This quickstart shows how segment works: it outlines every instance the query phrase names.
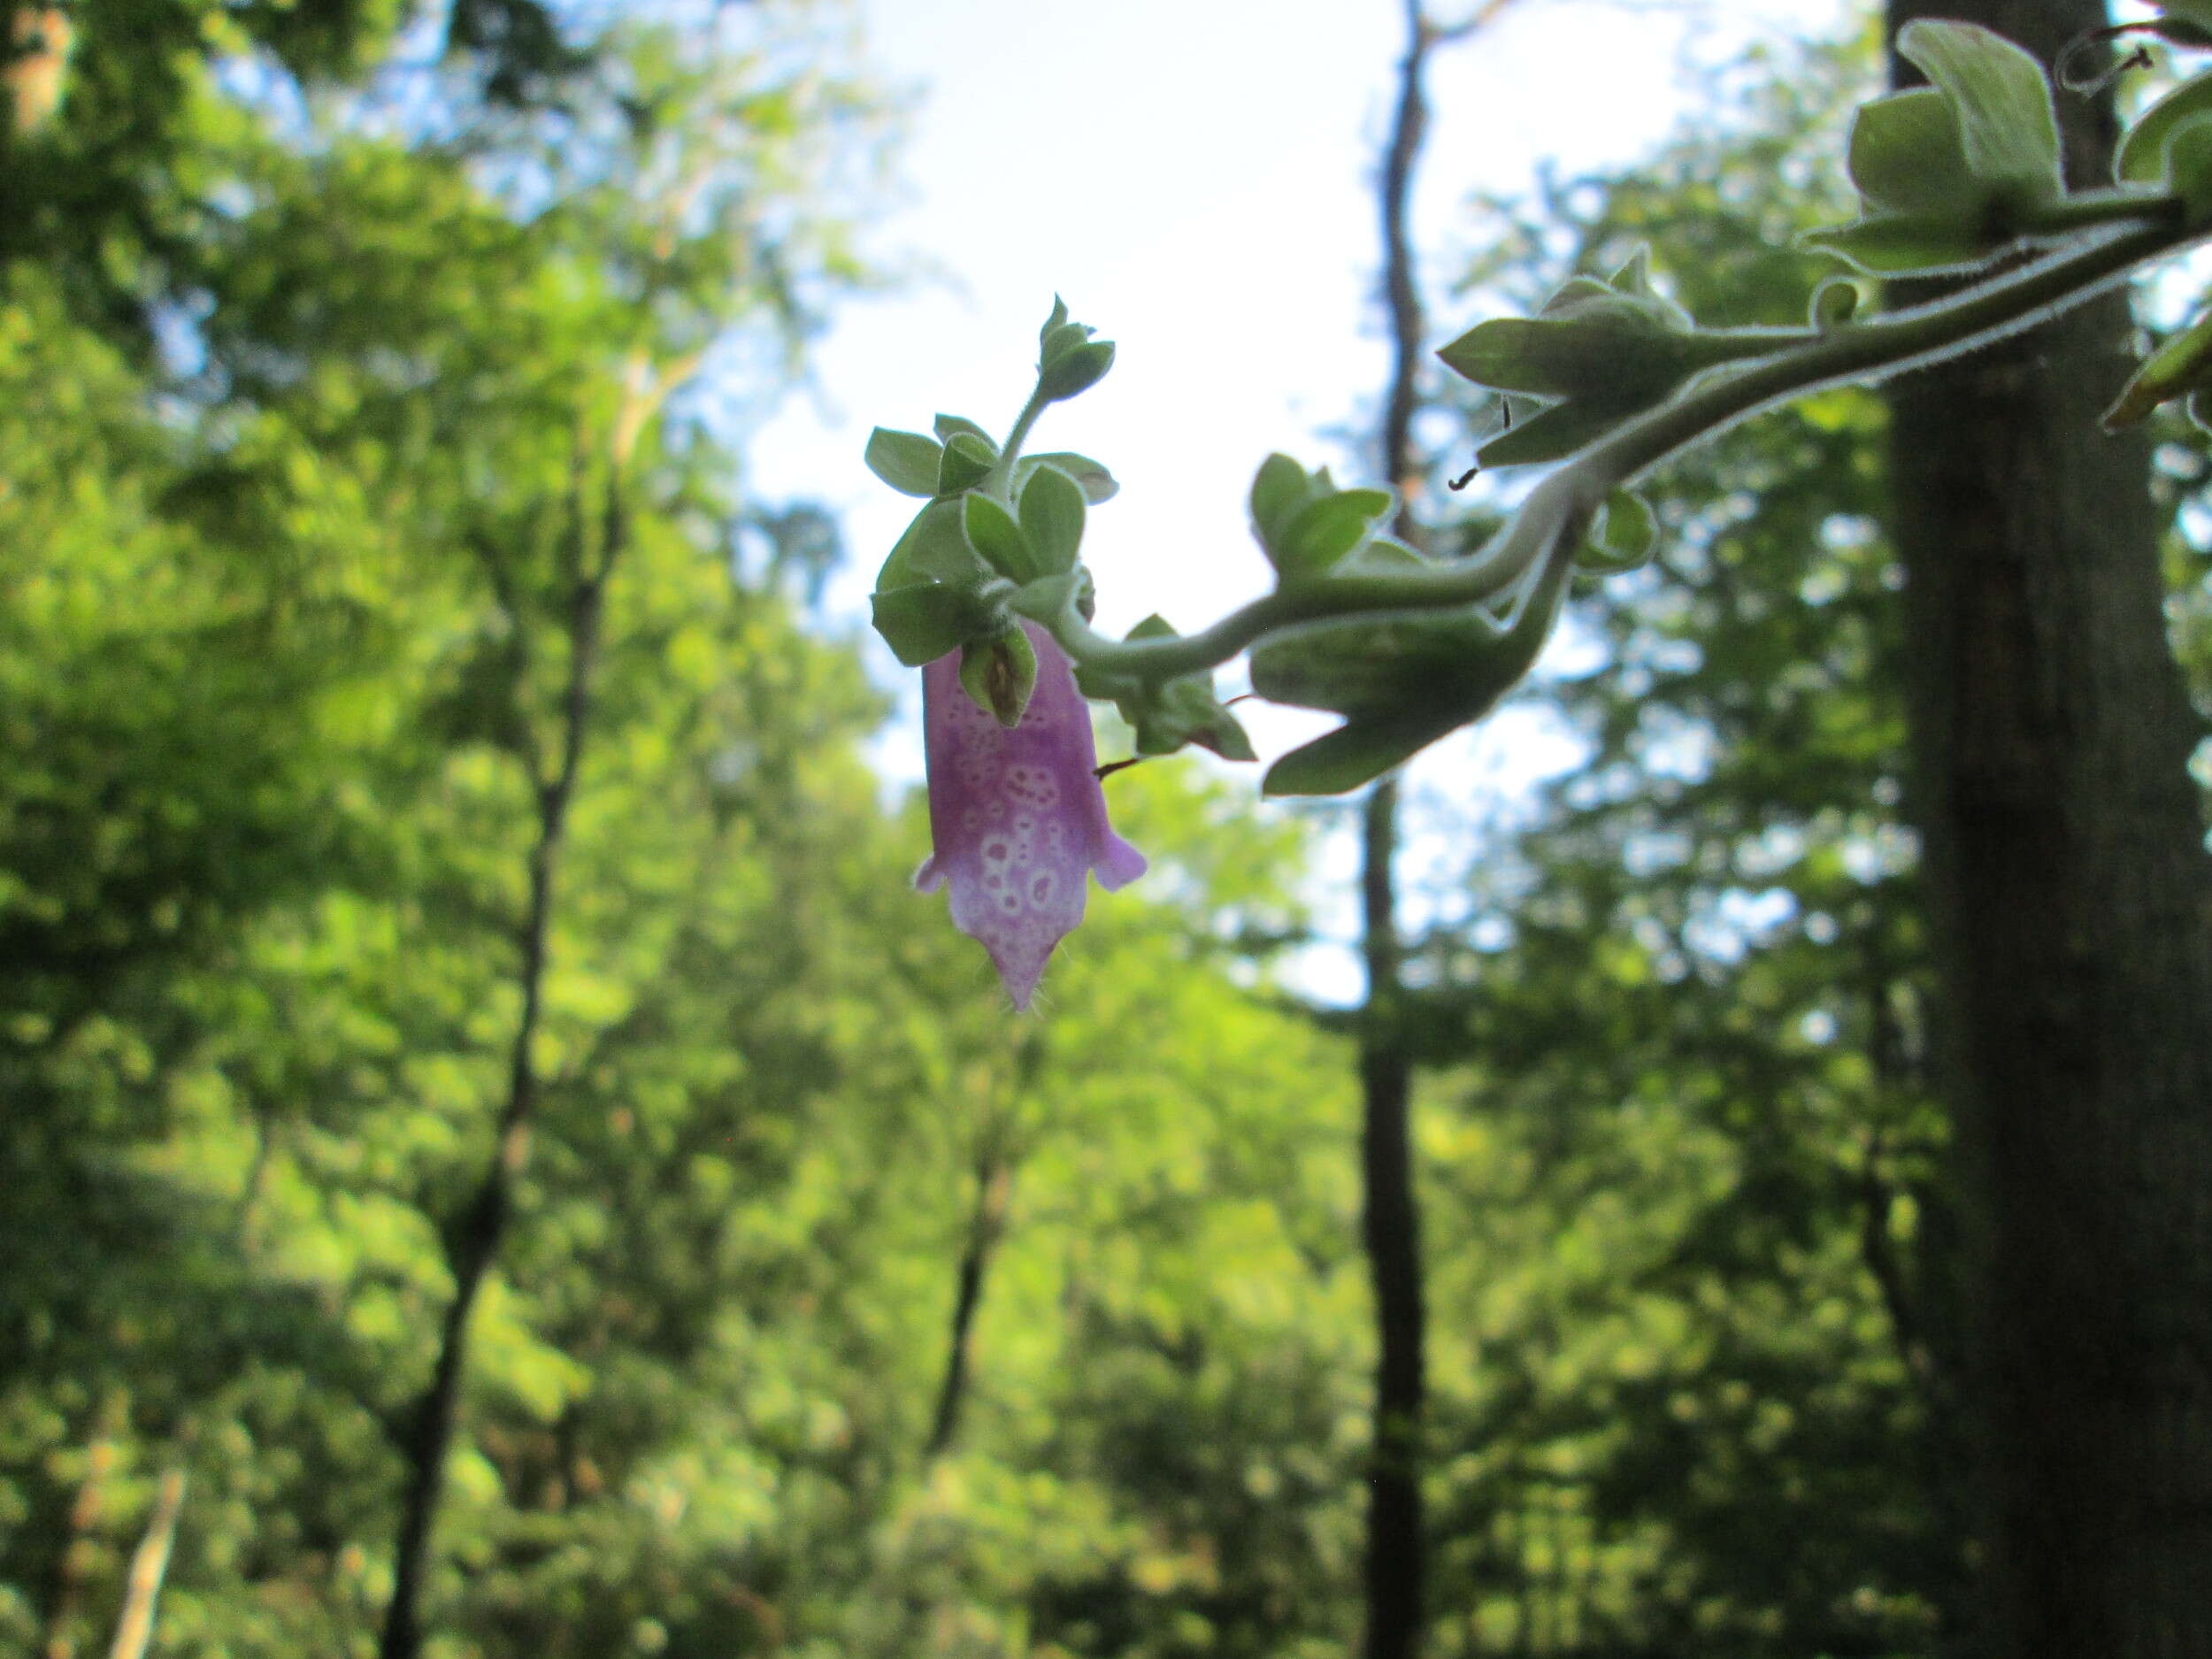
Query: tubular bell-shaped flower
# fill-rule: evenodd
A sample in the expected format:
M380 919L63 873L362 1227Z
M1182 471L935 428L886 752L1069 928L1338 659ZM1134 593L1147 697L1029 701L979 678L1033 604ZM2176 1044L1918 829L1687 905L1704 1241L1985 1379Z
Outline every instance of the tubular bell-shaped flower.
M977 704L960 684L960 652L949 653L924 668L926 747L933 852L917 872L916 886L926 891L947 884L954 924L986 947L1017 1010L1026 1010L1053 949L1083 918L1089 872L1111 891L1145 872L1144 856L1111 831L1100 784L1087 705L1076 689L1069 658L1041 626L1022 623L1038 658L1034 689L1018 725L1008 729Z

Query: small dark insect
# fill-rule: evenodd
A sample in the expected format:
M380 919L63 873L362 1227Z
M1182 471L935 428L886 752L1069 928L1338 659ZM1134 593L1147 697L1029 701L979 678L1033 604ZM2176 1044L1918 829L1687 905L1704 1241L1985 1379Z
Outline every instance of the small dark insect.
M1455 480L1448 480L1448 488L1454 492L1463 490L1481 469L1479 462ZM1502 418L1499 434L1510 431L1512 424L1512 407L1509 402L1501 400L1499 405Z

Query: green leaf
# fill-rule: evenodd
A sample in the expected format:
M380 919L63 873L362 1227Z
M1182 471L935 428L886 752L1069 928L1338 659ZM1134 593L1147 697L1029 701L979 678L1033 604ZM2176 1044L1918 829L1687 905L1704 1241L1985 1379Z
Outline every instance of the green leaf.
M928 580L972 587L990 576L990 569L972 549L964 534L960 499L949 496L933 501L919 511L887 558L875 584L879 590L896 589Z
M1855 114L1848 141L1847 170L1855 186L1873 213L1970 219L1977 213L1986 190L1969 165L1955 106L1943 91L1926 86L1889 95L1861 105Z
M965 434L980 440L987 445L993 458L996 457L999 447L987 430L977 424L962 417L941 413L934 418L933 429L940 439L949 443L958 434Z
M926 434L878 427L873 430L865 447L864 459L871 471L891 488L909 495L928 497L936 494L943 447Z
M2124 134L2115 157L2114 173L2116 182L2162 185L2169 180L2168 146L2179 127L2194 118L2212 112L2212 72L2188 80L2147 108Z
M926 583L876 592L871 598L873 625L902 664L915 668L936 660L993 627L997 613L979 598L975 589L941 583Z
M2162 403L2212 388L2212 311L2208 311L2164 344L2144 363L2100 420L2106 430L2114 431L2138 425Z
M1114 342L1101 341L1076 346L1048 364L1039 374L1038 391L1046 401L1063 401L1082 393L1102 379L1111 367L1115 356Z
M2170 188L2183 199L2191 223L2200 225L2212 216L2212 112L2182 123L2168 141L2167 156Z
M935 492L941 496L954 496L983 482L996 462L996 449L987 440L969 432L956 432L947 442L941 459Z
M1074 452L1047 452L1023 459L1017 465L1018 477L1025 478L1028 471L1047 465L1070 475L1081 488L1088 504L1098 505L1118 495L1119 487L1104 465Z
M2212 0L2151 0L2166 16L2212 35Z
M1343 713L1348 725L1279 759L1263 785L1267 794L1338 794L1366 783L1446 733L1483 718L1526 672L1549 636L1575 563L1556 538L1546 550L1530 593L1509 628L1480 607L1330 625L1298 631L1259 647L1250 657L1253 688L1269 700ZM1555 536L1573 527L1573 514L1559 518Z
M978 490L964 495L963 527L969 545L993 570L1019 585L1054 572L1042 567L1020 524L1000 501Z
M1620 397L1632 392L1662 394L1701 365L1687 334L1662 326L1645 308L1621 302L1601 309L1591 308L1571 317L1492 319L1479 325L1442 348L1437 355L1455 373L1480 386L1540 396Z
M1271 765L1263 780L1263 794L1268 797L1336 795L1348 793L1380 777L1463 724L1455 718L1425 715L1352 721L1279 757Z
M1307 502L1310 484L1304 470L1294 458L1279 452L1269 455L1257 470L1249 493L1249 514L1256 536L1274 563L1274 548L1291 518Z
M1048 330L1041 340L1040 371L1047 370L1071 351L1088 342L1096 331L1088 326L1072 322L1064 322Z
M1038 665L1034 649L1025 631L1018 623L991 639L970 641L964 646L958 678L968 695L1002 726L1010 729L1018 725L1034 689Z
M1985 263L2004 246L2001 240L1994 242L1970 220L1881 214L1846 227L1805 234L1800 240L1804 245L1834 254L1861 270L1877 275L1932 274L1971 270Z
M1066 305L1061 296L1056 294L1052 307L1048 319L1040 330L1041 351L1054 329L1067 322L1069 314Z
M2017 202L2032 204L2054 199L2063 194L2060 142L2050 85L2040 64L2031 53L1987 28L1968 23L1923 19L1909 23L1897 35L1896 51L1920 67L1953 104L1967 163L1976 177L2005 191Z
M1292 517L1268 550L1282 581L1289 582L1322 577L1371 534L1378 522L1393 510L1395 497L1387 490L1368 488L1342 491L1309 502Z
M1647 564L1656 547L1657 526L1649 506L1632 491L1619 488L1609 494L1576 562L1582 571L1603 574L1621 573Z
M1041 574L1056 574L1071 570L1077 562L1086 521L1086 505L1083 489L1072 477L1048 465L1036 469L1023 486L1019 499L1019 523Z
M1148 756L1166 755L1194 742L1233 761L1248 762L1257 758L1240 724L1217 698L1210 672L1191 674L1156 683L1133 676L1107 674L1078 667L1078 687L1087 697L1113 702L1134 733L1137 752ZM1156 613L1130 630L1129 640L1178 637L1173 627Z
M1619 406L1591 399L1576 399L1546 407L1485 442L1477 451L1477 459L1485 469L1558 460L1590 444L1643 410L1642 403Z

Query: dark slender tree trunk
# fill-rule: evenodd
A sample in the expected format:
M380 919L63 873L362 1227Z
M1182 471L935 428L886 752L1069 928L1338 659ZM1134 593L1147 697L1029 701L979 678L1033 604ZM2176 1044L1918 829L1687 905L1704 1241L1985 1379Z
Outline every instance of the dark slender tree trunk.
M1363 933L1367 986L1361 1038L1363 1233L1374 1294L1378 1338L1364 1580L1366 1659L1409 1659L1419 1650L1425 1623L1425 1544L1422 1501L1425 1311L1409 1131L1411 1068L1399 1018L1402 990L1394 875L1398 785L1386 778L1369 794L1363 814ZM1379 180L1384 296L1391 326L1394 361L1378 442L1383 476L1409 495L1416 471L1409 431L1420 394L1418 373L1423 321L1408 222L1412 181L1425 127L1423 75L1434 36L1417 0L1406 0L1407 43L1391 134ZM1410 514L1402 505L1394 529L1411 534Z
M1897 382L1892 389L1896 539L1904 565L1914 789L1944 1000L1939 1031L1943 1085L1954 1110L1979 1317L1971 1381L1979 1409L1987 1569L1978 1648L1993 1659L2188 1659L2212 1654L2212 890L2200 802L2184 768L2199 731L2166 643L2144 440L2101 435L2093 423L2128 372L2129 303L2114 294L2029 334ZM2096 0L1890 0L1892 29L1921 14L1960 17L1993 28L2045 58L2105 18ZM2108 104L2062 95L2070 172L2077 185L2107 178L2113 129Z
M471 1201L448 1232L446 1250L455 1291L444 1316L432 1380L401 1442L407 1470L395 1559L395 1581L380 1644L380 1659L417 1659L423 1641L420 1601L431 1560L432 1532L442 1494L442 1476L456 1424L473 1306L497 1257L511 1217L514 1187L526 1164L541 1087L534 1054L561 847L587 739L605 583L620 547L623 531L617 481L610 478L595 547L588 544L580 500L572 500L572 583L566 626L568 664L561 715L559 751L549 772L533 763L538 823L528 865L528 894L518 939L521 1010L510 1050L509 1083L498 1125L495 1156ZM527 618L515 616L518 630L528 627Z
M1372 790L1364 807L1365 863L1363 888L1369 995L1359 1061L1364 1105L1362 1141L1364 1239L1375 1299L1379 1346L1373 1422L1365 1579L1368 1659L1403 1659L1417 1651L1424 1621L1425 1540L1421 1495L1425 1317L1417 1206L1409 1147L1410 1064L1397 1027L1399 972L1392 870L1398 789L1387 780Z
M948 1451L956 1439L967 1392L972 1332L988 1264L1003 1227L1011 1180L1011 1168L995 1159L980 1160L976 1170L976 1199L958 1268L945 1367L924 1455L932 1459Z

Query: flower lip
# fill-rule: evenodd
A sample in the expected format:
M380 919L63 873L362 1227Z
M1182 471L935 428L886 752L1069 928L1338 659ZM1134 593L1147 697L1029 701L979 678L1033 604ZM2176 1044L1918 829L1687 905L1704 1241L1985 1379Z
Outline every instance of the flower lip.
M1145 872L1145 857L1111 830L1099 780L1088 707L1076 688L1069 658L1041 626L1025 619L1021 624L1038 657L1036 685L1018 726L1004 728L967 695L959 681L960 652L949 653L924 668L926 751L933 851L915 876L918 888L948 886L954 925L985 946L1016 1009L1026 1010L1054 948L1083 918L1088 875L1095 872L1102 887L1115 890Z

